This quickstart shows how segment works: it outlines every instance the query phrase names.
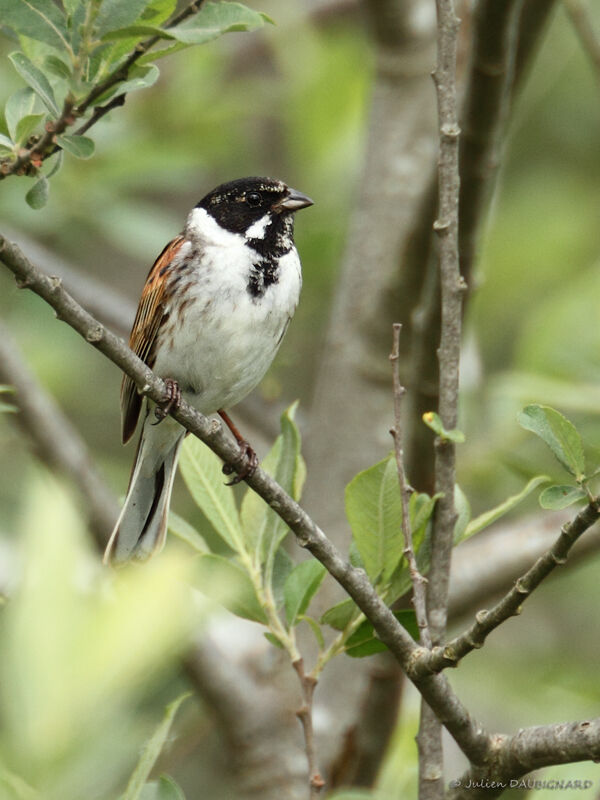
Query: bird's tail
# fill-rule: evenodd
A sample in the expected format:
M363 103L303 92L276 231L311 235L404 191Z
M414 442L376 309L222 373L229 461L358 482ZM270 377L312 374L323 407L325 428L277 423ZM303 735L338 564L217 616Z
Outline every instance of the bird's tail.
M179 452L186 431L168 417L158 426L147 416L142 431L124 505L111 536L104 555L104 563L118 565L130 560L145 560L163 547L165 541L170 500Z

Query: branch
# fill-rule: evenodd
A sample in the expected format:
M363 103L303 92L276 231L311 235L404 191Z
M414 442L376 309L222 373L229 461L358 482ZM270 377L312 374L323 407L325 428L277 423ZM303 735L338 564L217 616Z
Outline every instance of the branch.
M436 0L437 18L437 65L433 75L437 98L439 134L438 189L438 216L433 226L438 237L439 277L441 288L441 329L438 353L439 371L439 397L438 410L443 424L448 430L456 428L459 385L459 366L461 339L463 282L459 270L458 236L459 165L458 154L459 136L456 77L459 21L455 13L453 0ZM447 616L448 589L456 512L454 504L455 469L455 443L437 436L435 444L435 493L441 495L434 511L431 548L431 560L427 588L427 611L432 644L439 644L445 636ZM433 709L423 701L417 740L419 755L419 797L423 800L435 800L444 796L443 773L444 766L441 724Z
M452 788L447 796L447 800L479 800L498 797L508 788L518 788L518 779L530 772L543 767L586 760L600 761L600 717L589 720L532 727L521 730L513 736L497 736L492 757L485 767L473 767L458 780L451 782Z
M449 610L450 616L456 618L467 614L471 615L506 592L506 588L520 576L551 547L556 536L556 529L569 521L568 511L550 514L536 514L514 522L496 526L484 535L476 537L457 548L453 555ZM578 540L569 556L568 569L596 554L600 548L600 532L597 527L585 537Z
M442 675L413 676L413 662L421 650L374 590L364 570L353 567L343 558L312 519L268 474L259 468L246 481L248 485L268 503L294 533L298 544L311 552L357 604L373 625L379 637L399 661L402 667L470 760L480 764L490 745L490 737L470 715ZM106 329L84 309L62 288L60 280L43 274L16 247L0 235L0 260L16 275L18 287L31 289L54 308L58 317L69 325L133 379L141 394L163 404L167 396L164 383L127 346L122 340ZM245 466L245 458L235 443L227 436L219 422L206 418L183 400L178 409L171 414L179 423L209 446L219 457L239 471Z
M317 681L316 677L305 674L303 658L291 663L298 676L301 688L303 702L296 714L302 725L304 735L305 749L308 763L309 783L309 800L318 800L322 789L325 784L319 772L315 751L312 713L313 709L313 696Z
M460 194L459 251L461 270L466 282L470 283L481 230L501 159L501 143L516 86L521 84L554 0L528 0L521 12L522 0L482 0L477 4L473 24L473 53L467 79L467 87L460 119L464 132L460 144ZM413 316L409 339L410 349L409 387L414 422L407 441L407 466L413 482L421 490L430 490L433 471L429 432L419 423L423 413L437 407L435 354L440 338L440 284L433 256L434 245L430 227L436 211L437 177L435 175L423 196L413 230L401 259L403 269L402 282L419 281L421 298Z
M0 322L0 381L10 384L16 389L13 399L19 411L15 419L33 443L42 459L50 467L66 475L76 488L82 499L95 540L103 549L108 539L108 533L118 518L119 508L115 497L95 467L84 442L54 401L46 392L27 367L8 329Z
M564 525L558 538L554 544L523 576L518 579L513 587L490 611L482 610L476 616L475 622L462 634L441 647L436 648L429 654L422 654L420 658L424 666L435 671L457 665L461 658L473 650L482 646L488 634L509 618L520 613L521 605L549 574L558 566L564 565L571 548L578 538L600 518L600 506L597 500L589 503L570 523Z
M394 441L394 447L402 504L402 530L405 544L404 555L408 563L411 580L413 587L413 601L417 623L420 631L420 641L426 648L431 648L432 644L427 619L426 596L426 588L427 580L419 571L414 551L409 508L409 502L413 490L408 483L404 465L402 409L402 398L406 391L400 382L399 367L399 348L401 325L394 322L393 329L393 347L389 358L392 364L394 399L394 425L390 432Z
M103 94L116 85L127 80L131 69L135 63L162 39L157 35L149 38L138 44L121 65L117 67L102 81L93 88L80 103L76 104L70 94L65 100L60 116L55 120L47 123L44 135L29 148L22 151L14 161L3 160L0 169L0 180L15 174L35 174L42 162L62 148L56 142L56 136L61 134L89 109ZM81 134L88 130L111 109L121 105L125 102L125 94L112 100L105 106L96 108L91 118L75 132ZM166 27L173 27L199 11L205 0L194 0L177 15L167 22Z

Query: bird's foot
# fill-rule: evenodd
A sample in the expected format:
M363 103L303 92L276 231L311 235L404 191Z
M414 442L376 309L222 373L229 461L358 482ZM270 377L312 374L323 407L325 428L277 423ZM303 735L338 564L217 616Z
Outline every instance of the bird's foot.
M234 477L225 485L234 485L239 483L247 478L252 476L259 464L259 460L256 453L247 441L242 439L238 442L241 454L244 458L244 464ZM226 462L221 469L224 475L231 475L237 470L234 466Z
M158 424L164 420L169 414L173 410L178 408L180 404L182 396L181 390L176 380L169 379L165 379L166 395L164 403L156 406L154 413L157 421L153 424Z

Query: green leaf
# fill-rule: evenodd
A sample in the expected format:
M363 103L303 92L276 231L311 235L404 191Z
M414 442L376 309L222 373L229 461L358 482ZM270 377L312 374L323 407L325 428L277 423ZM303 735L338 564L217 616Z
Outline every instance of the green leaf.
M177 0L152 0L143 12L140 18L141 21L155 25L159 25L170 17L174 13L177 4Z
M309 559L296 565L287 578L284 588L284 601L287 623L290 628L295 624L298 616L304 614L308 607L312 598L320 586L326 574L325 567L319 562L314 559Z
M196 437L187 437L183 445L180 460L181 473L188 488L197 505L201 509L216 531L232 549L239 551L241 539L241 528L239 515L231 488L225 485L220 459Z
M307 615L303 614L298 616L298 621L307 623L311 629L314 635L318 645L320 649L324 649L325 645L324 637L319 624L315 619Z
M44 62L47 71L60 78L68 80L72 77L72 69L61 59L53 55L47 55Z
M229 32L250 31L262 27L266 20L265 16L237 2L209 2L202 6L197 15L178 26L167 29L177 40L187 44L201 44Z
M35 40L43 42L60 50L66 50L68 46L67 41L66 20L58 5L50 0L0 0L0 19L3 24L8 26L18 33Z
M109 90L100 97L97 102L100 104L105 103L107 99L115 97L152 86L157 80L160 74L159 69L153 64L142 67L138 66L131 70L129 79L121 83Z
M555 456L565 469L579 481L585 478L585 462L581 437L575 427L567 418L551 407L533 404L527 406L519 414L517 418L521 427L534 433L542 439L550 448Z
M455 540L455 544L464 541L488 527L514 508L532 492L542 484L548 482L549 477L543 475L532 478L520 492L511 496L494 508L481 514L469 522L460 538Z
M386 645L379 639L377 638L372 625L368 620L364 620L353 634L346 640L345 651L349 656L357 658L365 657L387 649ZM395 611L394 615L399 622L403 625L416 642L419 638L419 631L417 626L415 612L406 608L405 610Z
M213 554L205 554L198 559L199 579L198 588L209 596L214 597L233 613L240 617L261 623L267 624L267 617L257 598L253 585L247 572L237 561Z
M457 513L457 517L454 529L454 535L453 539L455 545L461 541L465 535L466 530L471 518L471 508L468 499L458 484L455 484L454 499L455 508Z
M295 403L281 415L281 434L277 438L271 450L262 462L261 467L269 474L297 501L300 496L305 474L305 466L300 452L301 444L301 436L293 419L298 405ZM268 560L272 564L277 548L289 529L281 518L253 490L247 490L242 502L240 515L246 541L255 561L261 564Z
M465 439L464 433L457 429L446 430L439 415L434 412L426 412L422 418L426 425L436 433L442 440L451 441L457 444L464 443Z
M140 800L186 800L183 792L176 782L169 775L161 775L158 781L153 781L145 784L140 795Z
M10 138L0 133L0 148L9 152L9 153L13 152L15 146L13 142L12 142Z
M269 632L265 632L263 635L269 642L279 649L283 649L284 647L280 640L273 634Z
M94 153L95 149L95 145L93 140L85 136L79 135L64 135L55 137L57 142L65 151L78 158L83 159L89 159Z
M182 702L193 693L185 692L166 707L165 714L162 721L151 738L144 747L137 765L120 800L139 800L148 777L167 739L175 716Z
M542 508L553 510L560 510L568 507L574 503L579 501L588 499L585 490L578 486L560 485L552 485L543 490L539 497L539 503Z
M368 575L373 582L381 581L386 582L391 576L402 557L404 544L402 530L402 506L395 460L391 456L358 474L348 485L345 496L346 512L357 547Z
M26 82L36 93L48 109L54 116L58 117L60 113L52 88L45 75L20 51L15 51L8 56L13 65L17 71Z
M17 127L20 120L25 117L32 114L35 101L35 94L31 88L27 87L23 87L9 97L5 105L5 120L10 135L14 141L18 141L17 136Z
M30 136L39 126L41 122L45 117L45 113L39 114L30 114L25 116L20 119L17 125L15 140L18 143L26 143Z
M33 209L38 210L44 207L48 201L49 193L49 183L46 176L42 175L39 179L27 193L25 199L28 205Z
M284 548L279 547L275 554L271 578L271 584L272 592L275 602L277 608L281 608L284 603L284 589L285 583L294 566L294 562Z
M169 531L188 544L193 549L199 553L206 553L210 552L209 548L203 536L189 523L183 518L177 514L173 510L169 510L168 527Z
M107 32L124 28L130 25L138 19L150 2L150 0L127 0L127 3L122 0L103 0L97 17L95 23L95 35L99 38L103 37Z
M359 611L354 601L350 598L346 598L327 610L322 616L320 620L321 624L326 624L338 631L343 631Z

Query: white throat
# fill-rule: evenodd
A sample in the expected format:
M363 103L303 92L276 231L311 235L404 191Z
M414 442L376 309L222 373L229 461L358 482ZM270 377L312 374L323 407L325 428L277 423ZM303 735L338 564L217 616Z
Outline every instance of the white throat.
M204 245L211 245L225 247L239 245L246 240L242 234L231 232L220 226L216 220L202 208L194 208L188 216L185 229L186 238Z

